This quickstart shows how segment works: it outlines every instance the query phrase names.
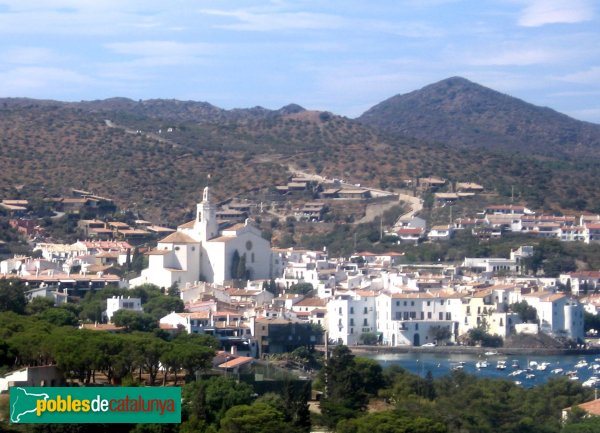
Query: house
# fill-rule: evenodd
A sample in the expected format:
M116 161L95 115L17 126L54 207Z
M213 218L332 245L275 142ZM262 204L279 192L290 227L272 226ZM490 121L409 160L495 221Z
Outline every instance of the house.
M600 399L597 399L590 401L573 406L562 409L562 418L563 422L567 420L569 414L574 408L578 408L586 412L586 417L593 416L600 416Z
M435 342L437 330L446 329L447 340L455 341L459 315L460 295L432 294L428 292L406 293L395 293L383 292L377 296L376 302L377 316L377 328L382 344L392 346L410 345L419 346L423 344Z
M348 199L357 200L366 199L370 197L371 195L369 190L358 188L350 188L345 187L338 191L338 197L341 199Z
M594 243L600 243L600 223L586 223L584 226L584 231L583 235L585 243L589 244Z
M455 190L458 192L468 192L477 193L482 192L484 191L484 187L476 183L470 182L457 182L456 185Z
M8 393L11 387L56 387L65 385L65 379L62 371L53 365L43 366L27 367L14 371L10 372L0 377L0 394L4 394Z
M445 193L439 192L441 193L434 193L434 198L436 205L441 206L448 204L452 204L456 202L459 198L459 195L456 193Z
M425 228L411 228L407 227L398 229L388 235L396 236L400 243L407 243L417 245L421 239L425 238Z
M321 344L322 336L321 331L309 323L303 322L296 319L276 318L267 318L261 317L255 319L254 330L254 336L258 343L259 357L269 353L281 353L290 352L299 347L305 347L314 348L315 345Z
M120 310L127 310L137 312L143 312L140 298L131 298L129 297L125 298L122 296L114 296L106 299L106 315L109 321L113 321L112 320L114 313Z
M375 293L367 293L347 292L347 293L334 295L327 304L327 327L329 339L340 344L351 345L355 345L359 343L361 334L368 333L374 333L377 331L376 326Z
M507 214L514 215L516 214L521 215L525 214L532 215L536 213L522 205L510 205L490 205L485 208L484 213L487 214Z
M521 295L522 299L537 310L537 314L540 324L540 331L560 337L565 337L577 340L583 340L584 336L584 330L583 315L584 309L582 304L574 298L570 297L563 293L554 293L547 291L540 291Z
M435 189L443 186L446 184L446 180L440 178L434 177L425 177L423 178L419 178L418 180L418 184L420 188L424 190L431 189Z
M149 259L149 267L143 270L140 277L130 280L130 286L134 287L146 283L150 283L167 288L175 284L182 285L203 281L221 284L232 279L232 265L235 256L245 261L246 279L270 279L272 274L272 253L269 242L262 237L261 233L249 220L220 230L216 216L216 209L211 200L208 186L204 189L202 202L197 204L196 216L194 220L179 226L177 231L160 240L156 248L148 253Z
M448 225L438 225L432 227L427 236L430 240L435 241L450 240L454 233L454 230L452 226Z
M559 281L566 286L570 286L572 294L577 296L582 294L586 294L600 290L600 271L579 271L559 275Z

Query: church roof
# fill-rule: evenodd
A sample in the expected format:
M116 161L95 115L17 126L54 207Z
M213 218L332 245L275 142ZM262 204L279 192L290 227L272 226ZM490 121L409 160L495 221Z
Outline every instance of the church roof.
M208 242L227 242L237 238L235 237L237 236L219 236L221 237L214 238L209 240Z
M178 228L193 228L195 223L195 220L191 220L191 221L185 223L178 226Z
M171 234L159 241L159 243L198 243L198 242L189 236L184 233L178 231Z

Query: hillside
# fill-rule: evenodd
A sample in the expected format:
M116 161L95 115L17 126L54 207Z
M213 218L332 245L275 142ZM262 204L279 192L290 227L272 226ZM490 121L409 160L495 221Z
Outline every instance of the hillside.
M459 77L453 77L403 95L396 95L372 107L357 119L362 123L402 135L432 142L444 143L454 147L481 147L492 150L502 150L528 152L565 157L588 157L594 155L600 158L600 125L579 121L548 108L536 106L469 81Z
M158 222L176 224L189 217L203 187L210 181L219 200L260 188L272 187L285 181L293 168L376 187L400 188L407 179L435 175L454 181L473 181L484 185L488 192L500 194L499 201L507 201L513 190L516 199L538 209L600 211L600 175L592 153L580 158L578 150L597 146L592 140L581 146L563 144L561 152L545 152L546 146L536 141L539 154L502 150L482 142L465 153L464 145L454 145L440 136L451 136L455 129L436 122L435 117L421 120L431 132L418 139L407 137L414 134L389 134L390 126L366 125L364 120L375 115L376 106L357 121L325 112L308 111L293 103L276 111L260 108L224 110L204 102L164 100L134 101L122 98L76 103L13 98L0 100L0 167L0 198L40 198L68 193L71 188L80 188L114 198L120 207L139 211L147 218ZM450 79L456 86L454 100L470 100L474 98L463 86L479 88L481 92L497 93L459 79ZM538 120L534 129L542 135L553 136L556 122ZM580 128L591 136L596 125L584 124ZM555 112L564 122L577 122ZM521 141L527 141L523 132L517 135ZM509 116L500 110L499 118Z

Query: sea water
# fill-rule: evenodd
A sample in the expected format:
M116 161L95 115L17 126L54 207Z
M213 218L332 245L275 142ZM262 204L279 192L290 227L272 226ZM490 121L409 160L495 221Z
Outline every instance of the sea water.
M459 370L478 377L506 379L526 387L531 387L545 382L554 377L566 376L573 380L579 380L587 386L600 387L600 355L547 355L459 354L410 352L412 353L362 354L358 356L374 359L379 362L382 367L397 365L413 373L424 377L429 370L435 378L449 374L454 370ZM487 367L477 368L477 361L487 361ZM497 369L499 362L505 365L504 369ZM593 383L594 377L598 377L598 383ZM547 367L539 367L544 363Z

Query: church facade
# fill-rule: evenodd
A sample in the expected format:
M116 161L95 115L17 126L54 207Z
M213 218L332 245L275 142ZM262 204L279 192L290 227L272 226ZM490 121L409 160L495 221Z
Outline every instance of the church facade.
M270 243L261 236L261 232L248 221L220 230L216 217L216 206L210 201L210 188L206 187L203 192L202 201L197 204L195 219L178 227L177 231L159 241L155 249L147 253L149 260L148 268L144 269L139 277L128 281L131 288L147 283L167 288L175 283L180 287L199 281L221 284L232 279L232 267L237 258L245 263L246 279L267 279L272 277L272 252Z

